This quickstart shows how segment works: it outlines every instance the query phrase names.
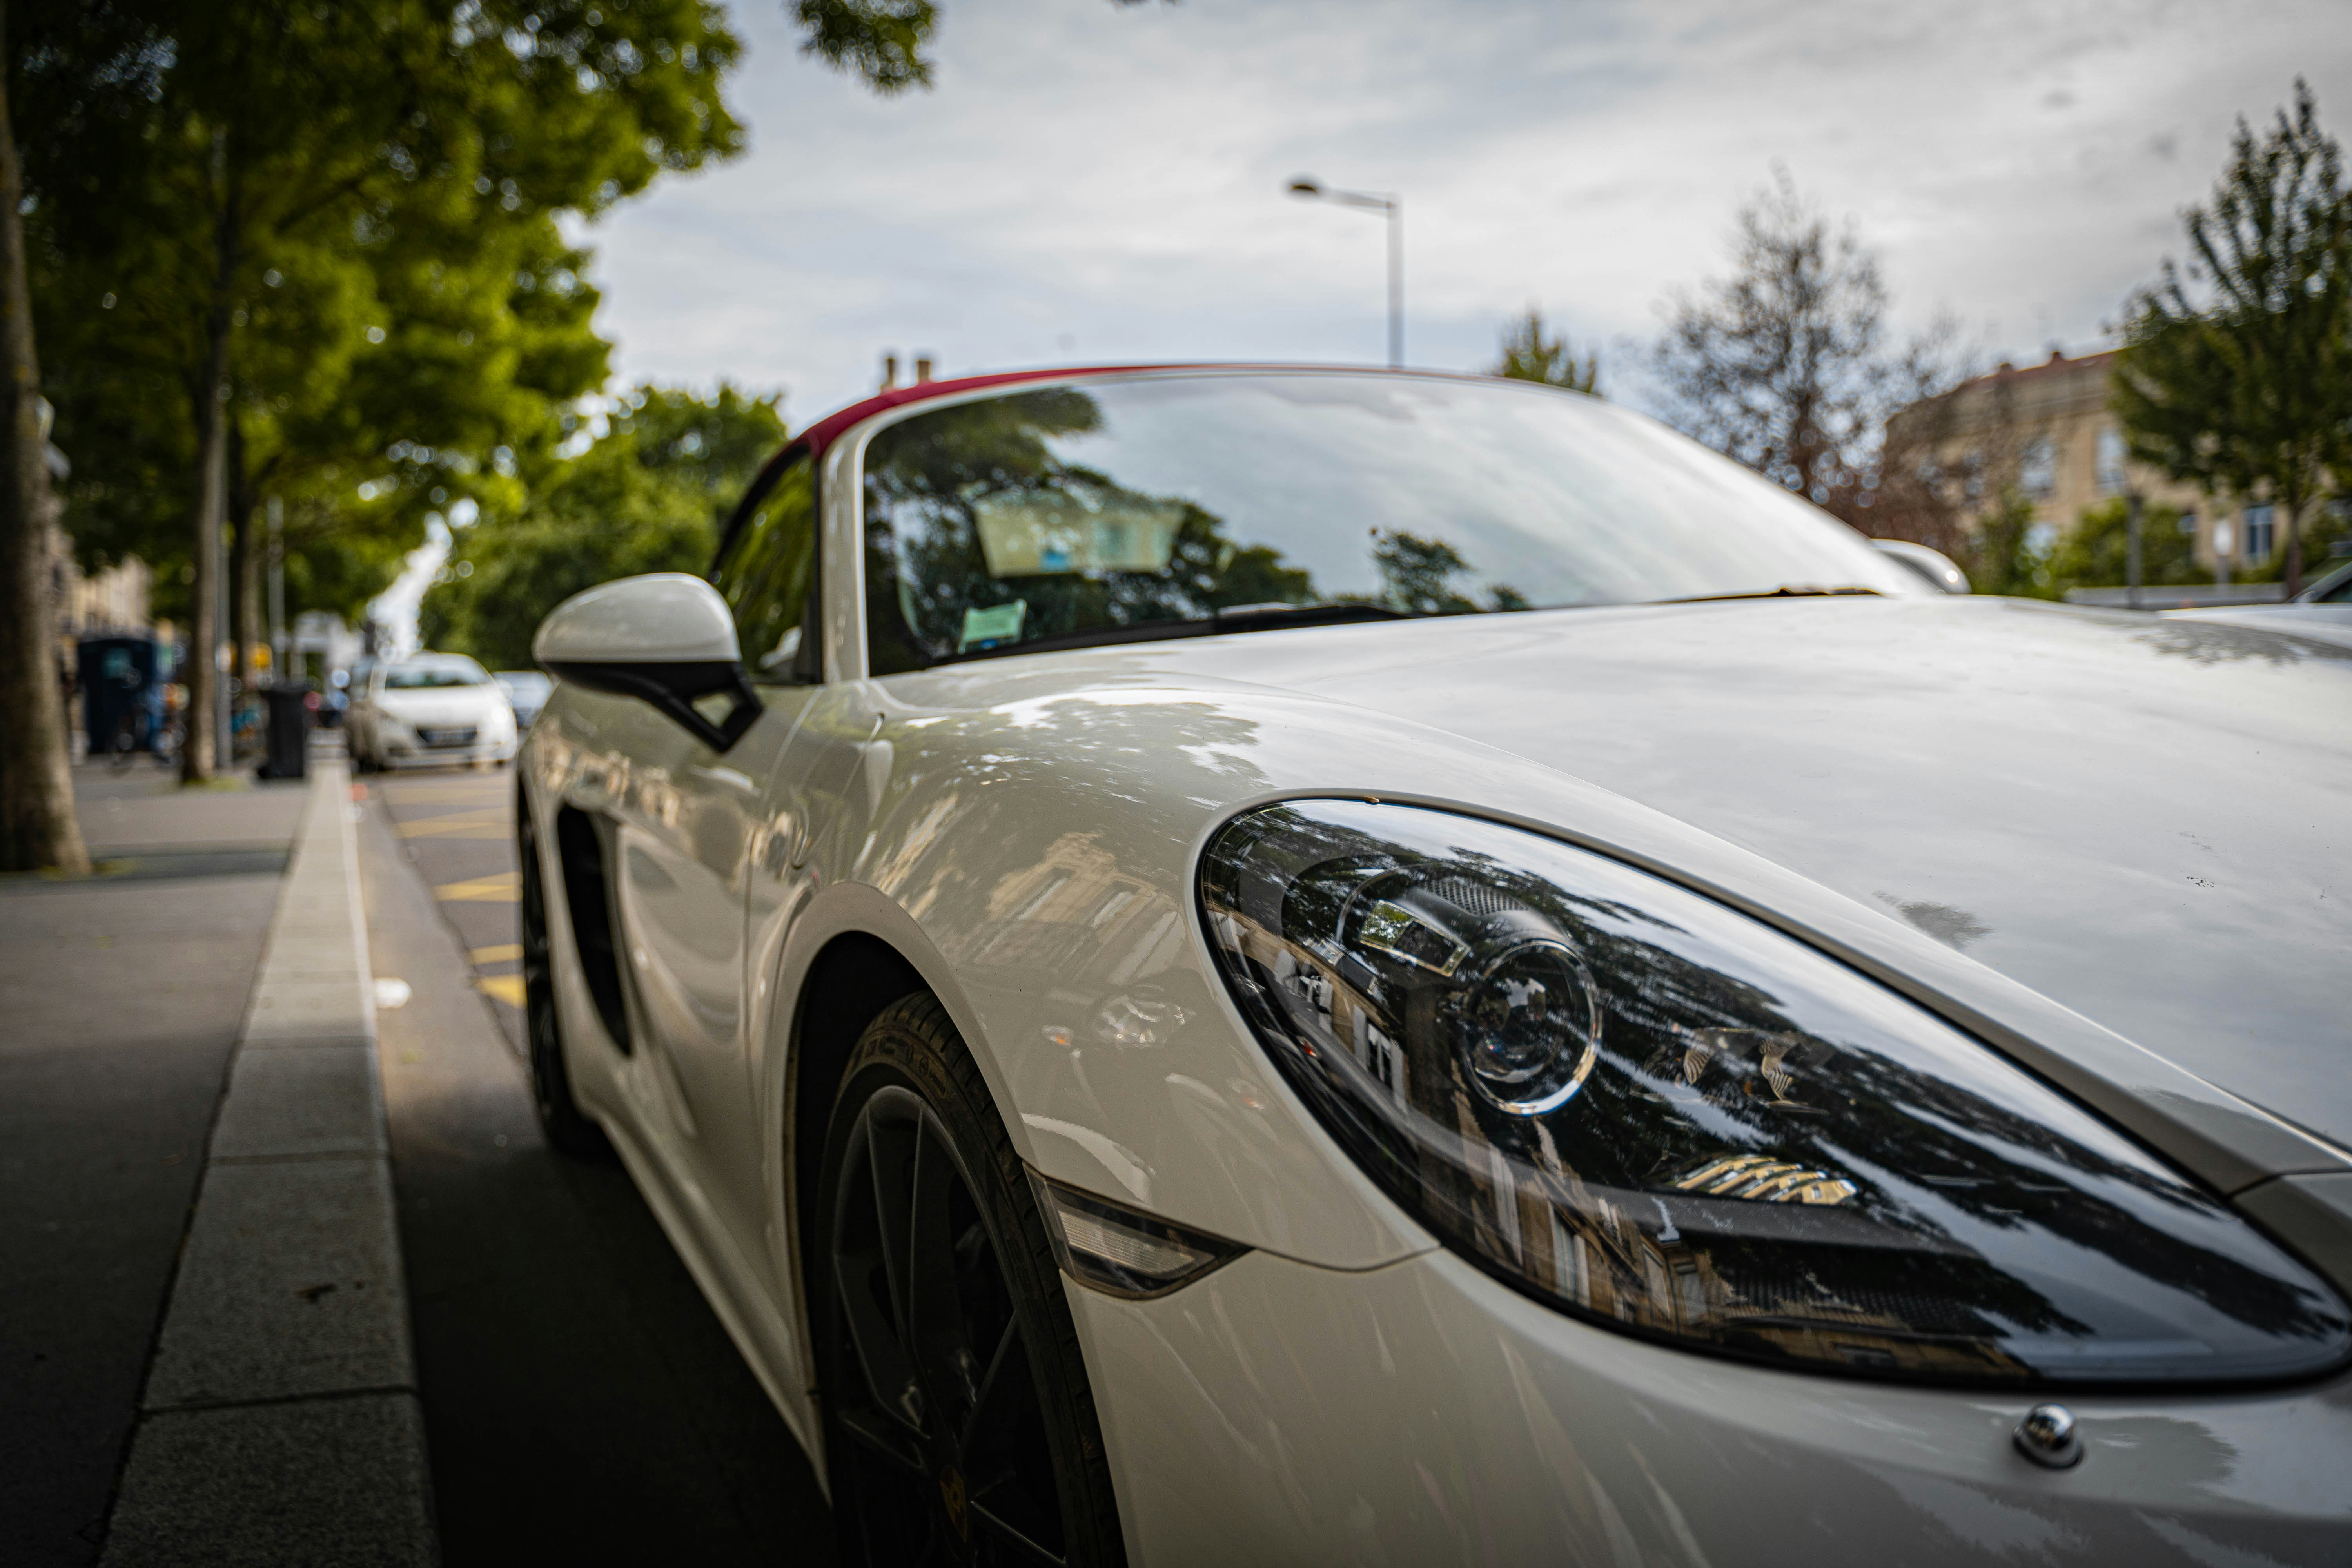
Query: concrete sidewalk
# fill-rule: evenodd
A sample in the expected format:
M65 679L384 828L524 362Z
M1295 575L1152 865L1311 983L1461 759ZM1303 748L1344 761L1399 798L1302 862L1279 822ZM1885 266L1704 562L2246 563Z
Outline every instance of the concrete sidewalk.
M375 1021L346 772L339 754L313 752L311 786L206 1153L200 1187L140 1404L138 1426L106 1531L104 1563L432 1563L437 1557L375 1058Z
M205 1152L308 793L300 783L181 792L170 775L143 764L117 775L100 766L73 771L84 834L112 875L83 879L0 876L0 1563L67 1568L94 1562L204 1163Z

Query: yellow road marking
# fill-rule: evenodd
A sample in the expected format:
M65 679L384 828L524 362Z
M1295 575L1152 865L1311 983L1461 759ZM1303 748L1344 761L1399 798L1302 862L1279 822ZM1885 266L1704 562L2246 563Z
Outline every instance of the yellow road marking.
M520 975L478 976L475 984L482 992L509 1005L520 1008L525 1005L525 983Z
M464 836L463 829L487 827L498 830L502 836L506 826L505 813L477 809L447 813L440 816L397 822L395 826L395 835L404 837L442 835Z
M470 963L482 964L520 960L523 955L520 944L498 944L471 949L468 955Z
M445 901L520 901L520 879L516 872L507 871L468 880L439 885L434 889L436 899Z

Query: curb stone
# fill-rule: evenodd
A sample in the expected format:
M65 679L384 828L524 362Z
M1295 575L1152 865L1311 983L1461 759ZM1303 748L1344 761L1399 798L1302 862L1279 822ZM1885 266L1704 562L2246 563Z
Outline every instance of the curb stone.
M107 1565L344 1563L431 1568L439 1559L394 1204L369 961L346 767L338 754L313 752L309 801L232 1065L100 1560Z

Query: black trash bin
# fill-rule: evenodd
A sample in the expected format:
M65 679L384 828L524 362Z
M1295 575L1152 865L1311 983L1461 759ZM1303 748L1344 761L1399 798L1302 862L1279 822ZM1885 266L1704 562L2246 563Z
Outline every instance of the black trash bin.
M258 775L268 779L300 779L306 777L307 742L310 725L309 691L305 685L273 685L261 692L267 707L267 755Z

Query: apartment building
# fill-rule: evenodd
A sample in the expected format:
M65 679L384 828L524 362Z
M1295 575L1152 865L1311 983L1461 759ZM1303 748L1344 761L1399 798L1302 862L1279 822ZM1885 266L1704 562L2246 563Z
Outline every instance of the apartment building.
M2109 406L2109 378L2116 356L2111 350L2072 359L2054 350L2045 363L2022 368L2007 363L1944 395L1902 410L1889 421L1890 442L1907 437L1933 453L1940 481L1969 515L1991 505L2011 482L2034 503L2033 527L2048 539L2073 524L2085 510L2134 489L2148 501L2179 509L2182 532L2194 534L2194 555L2203 568L2242 571L2265 565L2284 542L2272 506L2231 498L2215 498L2128 459L2122 430Z

